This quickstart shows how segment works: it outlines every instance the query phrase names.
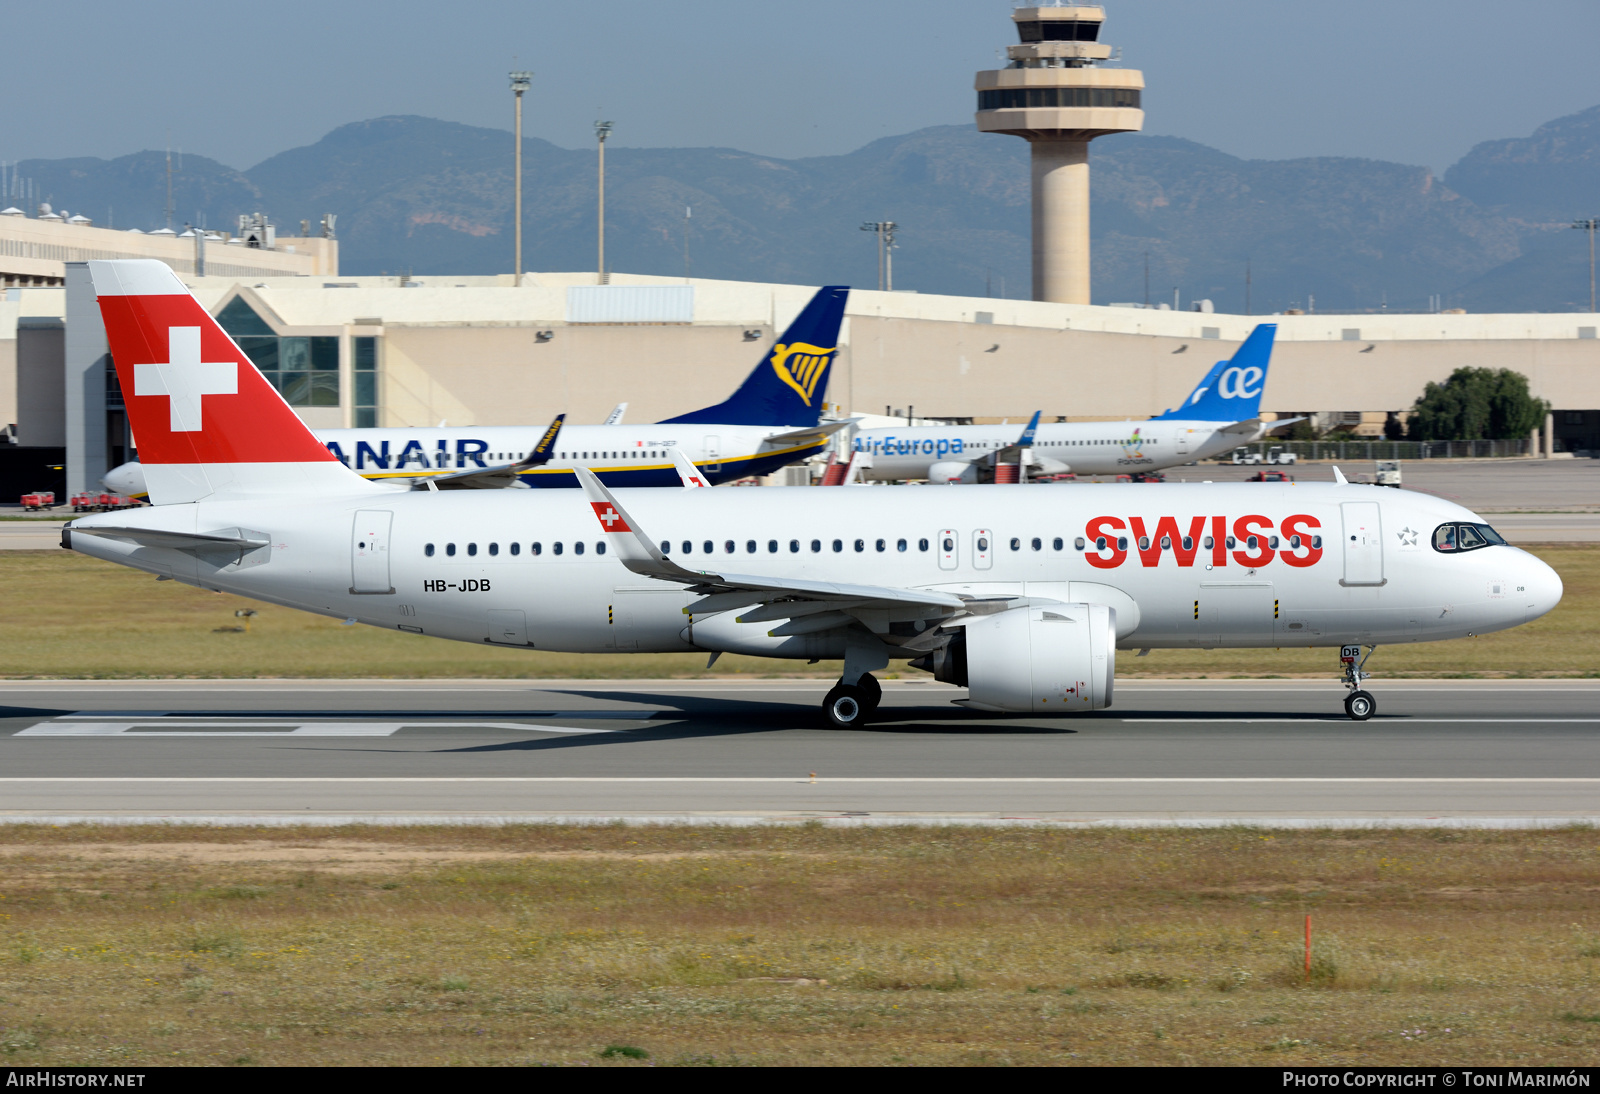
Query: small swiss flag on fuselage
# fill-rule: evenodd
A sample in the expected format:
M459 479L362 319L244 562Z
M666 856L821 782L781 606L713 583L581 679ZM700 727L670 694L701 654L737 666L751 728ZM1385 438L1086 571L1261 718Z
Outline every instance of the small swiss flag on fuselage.
M149 464L194 464L327 462L335 459L169 268L157 262L96 262L90 264L110 349L133 431L138 440L140 461Z

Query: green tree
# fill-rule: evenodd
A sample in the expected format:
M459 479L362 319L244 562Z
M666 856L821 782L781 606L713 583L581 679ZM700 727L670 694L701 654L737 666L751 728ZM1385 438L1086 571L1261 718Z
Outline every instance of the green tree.
M1524 437L1541 424L1549 410L1549 403L1530 394L1527 377L1510 369L1459 368L1442 384L1430 382L1414 405L1410 425L1413 440L1438 440L1510 439Z

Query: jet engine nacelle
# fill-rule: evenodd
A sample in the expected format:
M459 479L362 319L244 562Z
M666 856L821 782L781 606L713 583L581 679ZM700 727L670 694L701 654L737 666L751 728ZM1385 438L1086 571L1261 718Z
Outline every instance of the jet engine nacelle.
M1116 611L1102 604L1067 603L1014 609L972 621L938 660L941 679L967 683L970 705L983 709L1013 712L1064 713L1103 709L1111 705L1113 696L1116 632ZM965 681L953 679L964 669Z
M954 460L935 461L929 468L927 481L932 484L945 484L950 483L969 484L978 483L978 467L974 462Z

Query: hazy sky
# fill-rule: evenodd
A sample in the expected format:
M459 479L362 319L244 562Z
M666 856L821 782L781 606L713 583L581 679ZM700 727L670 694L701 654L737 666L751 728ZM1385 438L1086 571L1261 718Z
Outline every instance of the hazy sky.
M598 111L615 122L614 145L722 146L785 157L848 152L877 137L973 120L972 72L996 66L997 51L1015 41L1006 0L805 0L801 2L500 0L240 3L233 0L72 0L44 6L0 0L0 159L118 155L172 143L240 168L319 137L338 124L389 114L413 114L509 129L512 107L505 74L516 64L536 72L525 119L528 133L571 147L588 143ZM1243 157L1360 156L1445 168L1481 140L1525 135L1544 121L1600 103L1600 3L1590 0L1350 0L1108 0L1105 41L1123 48L1124 64L1146 72L1147 133L1186 137Z

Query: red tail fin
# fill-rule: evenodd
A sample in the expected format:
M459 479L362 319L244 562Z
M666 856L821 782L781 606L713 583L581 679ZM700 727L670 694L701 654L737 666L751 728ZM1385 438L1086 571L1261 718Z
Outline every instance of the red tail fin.
M90 272L152 501L157 504L194 501L209 497L235 497L304 492L353 492L370 486L331 455L165 263L153 260L90 261Z

